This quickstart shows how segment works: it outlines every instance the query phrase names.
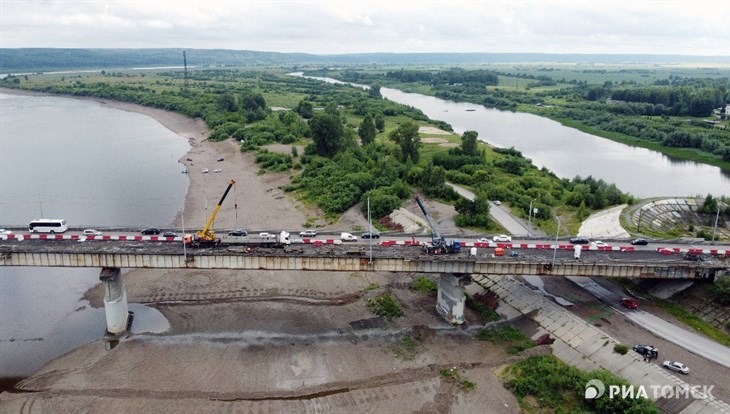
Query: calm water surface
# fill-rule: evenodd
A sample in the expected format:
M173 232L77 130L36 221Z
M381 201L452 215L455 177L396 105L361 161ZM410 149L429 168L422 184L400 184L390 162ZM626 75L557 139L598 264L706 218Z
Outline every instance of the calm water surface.
M113 109L92 101L58 97L20 96L0 93L0 226L25 225L35 217L66 218L71 226L164 226L170 224L182 206L188 185L188 179L177 160L189 150L188 140L173 133L151 118L140 114ZM45 363L81 345L102 337L105 329L104 309L91 309L88 302L82 299L83 293L98 283L99 269L37 268L0 268L0 377L30 375ZM130 303L130 310L136 313L133 332L160 332L169 328L167 322L157 310Z
M516 147L539 168L545 167L560 177L568 178L592 176L617 185L620 190L642 198L675 196L716 195L730 195L730 173L724 172L719 168L691 161L676 160L660 153L615 142L566 127L555 121L531 114L503 111L468 103L458 103L415 93L407 93L393 88L381 88L381 94L392 101L418 108L432 119L445 121L451 125L458 134L471 130L478 132L480 140L499 147ZM345 83L331 78L306 76L310 78L340 84ZM303 76L303 72L296 72L289 75ZM363 85L351 84L354 86L368 88Z

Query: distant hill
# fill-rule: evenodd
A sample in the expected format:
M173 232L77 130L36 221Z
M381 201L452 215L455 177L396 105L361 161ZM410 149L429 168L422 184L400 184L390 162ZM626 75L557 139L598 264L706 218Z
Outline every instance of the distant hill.
M715 64L730 64L730 56L633 55L564 54L516 53L380 53L319 55L300 53L285 53L239 50L209 49L71 49L41 48L0 48L0 73L81 69L122 68L168 66L183 66L182 54L186 51L188 66L222 66L276 65L339 64L467 64L510 62L519 63L535 62L554 63L640 63L655 64L666 63Z

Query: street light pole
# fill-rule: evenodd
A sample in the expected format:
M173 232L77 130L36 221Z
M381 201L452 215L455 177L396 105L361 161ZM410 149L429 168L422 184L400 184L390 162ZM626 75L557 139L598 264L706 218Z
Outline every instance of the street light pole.
M369 238L369 264L372 264L372 245L373 237L371 221L370 204L370 199L369 196L367 200L368 216L368 232L370 237Z
M715 238L716 230L718 222L719 217L720 209L719 203L718 202L716 218L714 224L712 236L712 241L714 244Z
M532 237L531 236L531 221L533 200L530 201L530 202L528 214L528 238Z
M557 228L555 241L554 248L554 253L552 261L551 268L554 268L554 264L555 262L558 243L558 239L561 223L559 219L556 215L556 219L558 223L558 227Z

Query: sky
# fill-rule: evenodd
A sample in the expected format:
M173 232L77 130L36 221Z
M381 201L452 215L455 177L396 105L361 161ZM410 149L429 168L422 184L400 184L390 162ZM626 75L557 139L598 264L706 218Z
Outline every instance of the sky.
M428 1L345 1L238 1L130 0L126 1L0 0L0 48L38 47L65 48L179 48L224 49L327 54L388 52L405 53L447 52L625 54L730 55L730 7L727 0L685 1L538 1Z

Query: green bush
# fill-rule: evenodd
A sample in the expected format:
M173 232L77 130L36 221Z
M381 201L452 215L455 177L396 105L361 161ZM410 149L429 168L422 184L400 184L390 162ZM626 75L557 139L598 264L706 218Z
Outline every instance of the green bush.
M377 315L385 317L387 320L391 321L395 318L403 315L403 311L397 303L389 293L386 292L374 298L368 298L366 302L368 309Z
M418 276L415 280L411 285L411 289L418 292L425 293L429 294L436 293L438 289L436 282L422 276Z
M616 344L614 347L614 352L618 353L619 354L624 355L628 352L628 348L626 345L620 344Z

